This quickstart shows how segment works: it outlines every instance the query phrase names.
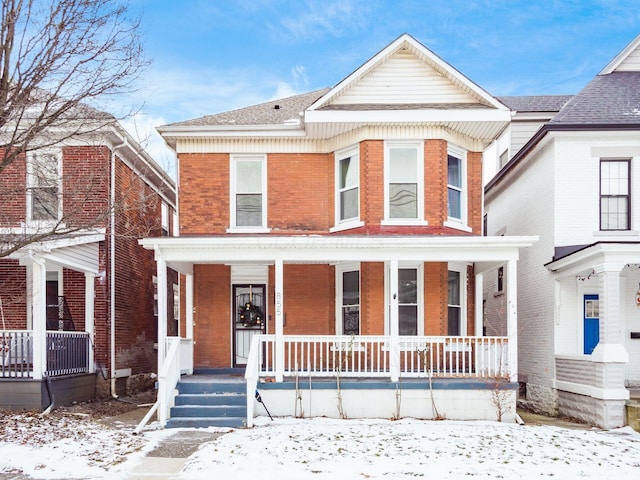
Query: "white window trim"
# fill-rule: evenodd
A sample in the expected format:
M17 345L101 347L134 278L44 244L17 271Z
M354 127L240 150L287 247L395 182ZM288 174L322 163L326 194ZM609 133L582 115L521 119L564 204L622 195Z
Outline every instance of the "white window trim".
M399 262L398 269L408 269L412 268L417 269L417 309L418 323L417 336L424 336L424 325L426 320L424 314L425 311L424 306L424 263L420 262ZM384 335L390 335L390 329L389 306L390 302L389 293L389 266L388 262L385 262L384 287L384 300L386 308L385 307L384 324Z
M337 336L342 334L336 332L343 332L343 325L342 310L343 306L342 302L343 284L343 273L354 271L358 271L359 278L360 298L360 315L359 330L361 335L362 329L362 318L361 314L362 310L362 286L361 267L360 262L343 262L335 265L335 329Z
M444 226L468 232L472 232L472 228L468 225L468 189L467 166L467 151L455 145L448 145L447 154L460 159L461 161L461 218L449 217L449 215L444 223ZM447 180L447 199L448 197L448 193L449 185ZM448 210L448 200L447 202L447 212Z
M460 272L460 323L459 327L460 331L460 336L463 337L469 336L467 334L468 321L467 314L467 264L450 262L452 263L448 263L448 271ZM447 307L450 307L447 297Z
M385 141L384 146L384 218L381 222L381 225L397 225L420 226L428 225L428 223L424 218L424 142L421 140L406 140L404 141ZM390 167L390 149L394 147L408 147L417 149L417 218L390 218L389 213L389 189Z
M330 232L336 232L360 227L364 226L364 222L360 220L360 199L361 193L360 170L360 162L359 145L355 145L336 151L334 157L334 209L334 227L330 228ZM356 217L348 219L340 220L340 161L349 157L356 160L358 172L358 213Z
M267 189L267 156L264 154L232 154L230 157L230 204L229 221L230 227L225 231L228 233L268 233L272 230L267 227L267 208L268 202ZM236 162L244 160L260 160L262 164L262 226L238 226L235 224L236 220Z
M63 190L62 175L63 171L62 152L61 148L49 148L26 153L27 157L26 168L27 172L26 211L26 225L38 229L42 227L47 228L55 224L62 219L63 213ZM58 190L58 214L56 219L46 220L38 220L32 219L33 210L32 205L33 169L34 161L33 157L39 154L51 154L56 156L57 160Z

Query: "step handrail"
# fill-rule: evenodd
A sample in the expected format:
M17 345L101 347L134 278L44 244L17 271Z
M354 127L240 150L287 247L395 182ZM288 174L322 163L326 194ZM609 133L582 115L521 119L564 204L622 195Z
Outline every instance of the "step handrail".
M247 399L247 420L246 425L248 429L254 426L254 407L255 403L254 399L258 380L260 367L259 362L260 357L259 352L261 345L261 339L262 335L253 335L251 343L250 352L247 360L247 364L245 372Z

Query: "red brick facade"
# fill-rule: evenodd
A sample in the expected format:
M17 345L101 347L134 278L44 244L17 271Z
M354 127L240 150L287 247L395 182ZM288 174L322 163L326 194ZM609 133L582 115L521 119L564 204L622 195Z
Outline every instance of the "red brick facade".
M157 340L157 318L154 314L154 302L156 265L153 253L138 246L138 238L162 235L161 220L161 196L119 157L115 156L115 244L115 277L111 276L111 229L109 213L112 151L107 146L65 146L60 149L62 157L62 199L64 222L70 226L74 225L105 230L105 240L98 242L98 262L100 274L95 279L94 319L95 337L95 360L98 367L109 369L111 365L111 283L115 285L115 353L117 369L131 368L133 375L157 371L157 359L154 344ZM16 260L0 259L0 295L2 299L6 328L27 329L27 268L19 265ZM2 194L3 213L0 222L1 227L15 227L26 220L26 189L27 181L25 156L23 155L0 174L0 190L11 194ZM85 276L84 272L63 268L61 277L64 296L70 310L76 331L85 331ZM176 335L176 325L173 321L173 284L177 284L177 273L169 271L169 335Z
M447 227L447 141L438 139L424 140L424 207L426 226L406 226L392 227L384 225L384 166L385 142L381 139L360 141L360 219L365 226L338 232L333 235L398 235L481 235L481 152L468 152L466 157L468 222L472 232ZM267 154L268 235L331 234L335 216L335 154ZM180 197L180 231L182 236L230 235L227 230L230 226L230 154L179 154ZM195 298L194 330L195 350L194 367L227 367L233 365L233 323L231 317L231 267L223 265L195 265L194 274ZM284 334L336 334L336 308L335 266L326 264L300 265L285 263L283 273L284 309L285 317ZM385 335L385 316L384 265L380 263L361 263L360 268L360 330L363 335ZM425 263L423 268L424 330L425 335L447 335L448 321L447 294L448 268L446 263ZM467 283L462 287L467 294L466 311L467 334L474 333L474 283L472 267L467 273ZM271 265L269 277L268 332L275 332L274 269Z

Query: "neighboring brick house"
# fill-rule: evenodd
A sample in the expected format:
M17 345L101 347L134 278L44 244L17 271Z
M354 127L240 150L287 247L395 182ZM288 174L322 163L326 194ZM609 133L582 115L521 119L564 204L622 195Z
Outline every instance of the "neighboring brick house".
M334 87L157 128L169 146L177 152L179 171L179 238L146 238L140 243L156 252L159 271L166 265L185 274L186 338L192 341L194 369L244 368L248 379L274 377L276 386L297 375L305 379L319 376L384 377L397 383L400 378L421 377L419 388L425 388L427 375L468 380L456 387L440 384L446 418L496 418L489 397L497 379L516 379L515 303L508 313L509 329L502 338L482 338L482 310L476 299L484 270L501 263L515 273L519 248L532 244L533 238L482 237L482 152L510 122L510 110L410 36L404 34ZM349 410L350 416L391 416L388 388L371 401L359 395ZM406 391L401 414L428 417L435 415L424 400L410 400ZM293 401L277 401L280 390L274 386L266 394L277 414L292 414ZM337 415L332 401L314 400L315 414ZM515 300L515 281L508 284L509 298ZM491 361L481 358L483 353L494 355Z
M0 260L0 296L2 318L0 328L0 408L45 408L53 402L58 405L154 385L150 374L156 370L157 308L154 304L156 270L153 255L136 244L139 237L150 235L167 235L172 229L176 195L174 182L117 123L113 122L95 131L78 134L50 148L35 150L21 155L0 174L0 232L3 250L7 251L22 240L50 230L58 222L67 230L78 229L65 235L51 235L41 241L32 241ZM168 294L172 308L177 274L169 271ZM171 317L168 328L175 333L177 324Z
M522 253L518 274L519 356L519 376L523 397L529 406L543 412L570 416L607 428L625 425L625 403L640 386L640 211L636 179L640 177L640 39L639 35L580 92L571 98L556 97L556 112L536 130L532 130L528 141L511 152L512 157L488 183L485 190L487 232L492 235L540 235L540 241ZM487 282L485 294L489 324L496 326L498 291ZM504 99L515 110L533 111L536 100L549 105L549 97L531 97L524 99Z

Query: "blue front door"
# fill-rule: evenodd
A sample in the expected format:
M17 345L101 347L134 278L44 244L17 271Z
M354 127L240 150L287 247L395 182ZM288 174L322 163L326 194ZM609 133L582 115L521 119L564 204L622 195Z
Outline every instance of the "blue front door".
M584 354L591 354L596 346L599 342L599 299L598 295L584 295L584 307L583 311L584 315Z

